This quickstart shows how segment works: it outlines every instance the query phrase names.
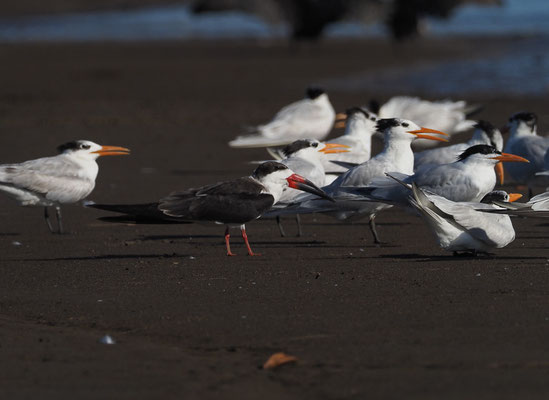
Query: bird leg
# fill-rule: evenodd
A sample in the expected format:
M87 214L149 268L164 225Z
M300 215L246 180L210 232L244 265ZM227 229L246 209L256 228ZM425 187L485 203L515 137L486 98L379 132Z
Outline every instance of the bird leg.
M248 250L248 255L251 256L257 256L261 255L261 254L253 252L248 241L248 238L245 230L245 226L244 224L240 226L242 237L244 240Z
M60 206L56 206L56 214L58 226L58 232L59 234L63 234L64 232L62 223L62 219L61 210Z
M279 230L281 237L286 237L285 232L282 225L280 216L278 216L277 215L276 220Z
M227 252L227 256L234 256L237 254L232 253L230 247L230 242L229 244L230 237L229 226L226 227L225 236L225 240Z
M46 221L48 227L51 233L55 233L51 224L49 217L48 206L44 207L44 217Z
M296 214L296 220L298 231L296 236L298 237L302 237L303 234L302 229L301 223L301 219L299 214Z
M376 215L374 214L370 216L369 223L370 229L374 237L374 243L379 245L382 244L383 244L380 240L378 234L376 230L375 219Z

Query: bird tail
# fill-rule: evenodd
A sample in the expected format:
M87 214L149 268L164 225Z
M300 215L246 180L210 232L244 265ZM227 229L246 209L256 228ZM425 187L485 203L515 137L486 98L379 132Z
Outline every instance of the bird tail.
M168 223L190 223L187 221L182 221L167 215L158 209L159 202L153 202L155 203L133 204L102 204L88 203L84 205L87 207L123 214L122 216L114 217L103 217L99 219L113 222L124 222L147 223L157 223L161 224Z
M463 109L463 111L467 118L468 118L478 113L484 109L484 105L480 104L473 104L469 105L466 105Z

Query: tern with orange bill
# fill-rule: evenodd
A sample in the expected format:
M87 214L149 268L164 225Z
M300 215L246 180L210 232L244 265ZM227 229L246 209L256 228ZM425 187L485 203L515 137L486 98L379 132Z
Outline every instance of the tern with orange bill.
M289 187L314 194L328 200L333 201L328 195L307 179L295 173L285 165L275 161L267 161L257 167L252 175L229 181L221 182L201 187L175 192L155 203L124 205L90 204L89 207L121 213L137 220L142 219L151 222L160 222L167 221L184 223L206 221L214 222L226 225L225 236L225 243L228 257L235 255L230 249L230 227L239 227L250 256L259 255L252 251L246 234L245 223L257 219L279 201L285 188Z
M375 224L375 217L382 210L392 206L383 203L379 203L355 201L354 196L348 192L365 186L375 178L383 176L387 172L399 172L405 174L413 174L414 157L410 144L417 139L425 139L446 142L445 133L432 129L419 126L412 121L396 118L377 120L376 130L383 135L385 143L383 151L367 161L353 168L346 172L329 185L323 188L330 196L336 199L336 203L331 203L321 199L315 199L309 196L299 196L294 203L283 209L274 210L266 214L271 216L293 214L318 213L324 213L341 220L354 220L369 217L371 231L374 236L375 243L380 243Z
M335 154L345 154L351 150L350 146L337 143L323 143L316 140L308 139L302 139L294 142L282 148L281 152L285 157L279 161L296 173L306 178L316 185L321 187L325 185L326 176L322 160L325 156ZM295 199L301 192L290 187L285 187L281 197L277 203L277 207L284 207ZM298 228L298 232L297 236L302 236L302 230L299 215L295 215ZM281 236L286 236L279 216L276 219Z
M412 175L390 173L393 178L389 177L377 178L366 186L349 191L352 195L361 196L372 201L381 201L390 204L408 205L409 189L398 183L394 178L410 185L413 183L422 189L455 202L480 202L489 192L493 191L496 184L496 174L493 168L502 162L529 162L522 157L501 152L489 145L475 145L463 152L455 162L436 166L428 165L421 167Z
M371 158L372 143L372 137L376 132L377 117L372 113L365 109L358 107L348 108L341 118L345 120L345 131L343 135L327 142L330 143L337 143L346 145L350 147L349 151L345 153L328 154L322 158L323 165L327 174L339 174L344 172L348 169L335 162L359 165ZM330 183L337 178L337 175L332 175L327 178L330 179Z
M485 144L493 146L499 151L503 151L503 138L500 131L487 121L479 120L474 126L474 131L471 139L465 142L438 148L425 150L414 154L415 159L414 164L414 169L416 170L423 165L428 164L445 164L453 162L458 158L460 154L468 148L478 144Z
M371 101L368 108L373 112L377 114L379 118L404 118L412 120L421 125L428 126L445 132L450 135L468 130L475 125L475 121L467 119L470 116L478 111L481 107L477 105L469 105L464 101L441 100L431 101L416 97L404 96L394 96L381 106L375 101ZM426 148L435 146L436 142L420 140L413 144L413 148Z
M16 200L21 206L43 206L45 219L50 231L55 233L49 218L48 207L55 206L58 226L57 233L63 233L63 229L61 213L61 205L75 203L85 198L93 191L98 171L98 166L96 159L101 156L120 155L128 155L130 150L124 147L112 146L103 146L87 140L79 140L66 143L58 147L59 154L55 156L36 159L17 164L6 164L0 165L0 190Z

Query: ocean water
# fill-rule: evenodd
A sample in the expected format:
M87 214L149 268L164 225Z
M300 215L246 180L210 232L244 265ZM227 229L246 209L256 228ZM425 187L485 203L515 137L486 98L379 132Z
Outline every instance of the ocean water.
M328 89L353 92L374 93L405 93L433 95L441 97L472 94L532 95L541 96L549 94L549 40L549 36L542 36L521 39L510 46L505 54L469 60L458 60L413 66L397 67L374 73L359 73L355 75L329 79L321 83Z
M167 6L116 11L106 11L0 19L0 41L102 41L115 40L120 41L143 40L192 39L273 38L285 37L288 33L288 27L284 24L272 25L253 15L241 12L228 12L194 15L190 11L187 5L171 5ZM451 19L428 19L425 25L426 35L471 35L532 34L549 34L549 0L506 0L503 6L486 6L468 5L458 8ZM386 35L384 26L380 24L363 25L355 23L343 22L329 26L326 33L327 37L369 37Z
M433 37L479 35L491 36L510 35L525 37L520 44L510 48L507 54L495 58L490 57L387 70L377 74L360 74L326 81L327 87L352 91L418 93L446 96L471 93L488 93L544 95L549 92L549 0L505 0L503 6L486 6L468 5L458 8L450 19L427 19L422 27L425 35ZM290 29L284 24L268 24L256 16L240 12L229 12L193 15L187 6L173 5L160 7L98 12L0 19L0 42L61 41L113 41L215 39L259 38L257 39L286 38ZM385 28L381 23L366 25L343 21L329 26L325 36L338 38L382 37L387 35Z

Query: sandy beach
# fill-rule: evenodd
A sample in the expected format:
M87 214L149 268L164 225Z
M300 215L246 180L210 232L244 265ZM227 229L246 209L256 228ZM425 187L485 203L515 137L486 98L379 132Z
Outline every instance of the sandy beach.
M453 257L439 248L421 219L397 209L378 216L379 232L386 245L374 246L366 223L342 224L323 216L305 216L304 236L296 239L293 220L284 223L289 236L281 239L274 221L255 221L248 225L249 242L262 257L246 257L244 245L235 231L233 248L239 257L226 257L220 225L143 225L115 224L97 220L109 214L75 205L63 208L68 235L49 235L40 208L21 208L4 196L0 196L0 397L8 399L117 398L253 399L476 398L546 398L548 393L549 341L549 277L548 220L514 219L517 238L511 245L483 258ZM247 162L268 157L262 149L234 150L225 145L247 125L266 121L282 106L302 96L305 86L391 66L453 60L500 52L514 39L470 39L425 40L396 47L387 41L329 41L296 47L276 42L202 42L58 44L2 44L0 73L0 162L9 163L55 154L56 146L70 140L83 139L132 148L132 156L100 158L100 174L90 200L105 203L148 202L177 190L249 174L254 167ZM477 93L464 98L485 107L478 116L501 127L513 111L528 110L538 113L541 133L549 126L548 96L504 96L497 93ZM337 110L365 103L377 93L330 91L330 97ZM271 354L280 351L297 356L299 362L269 372L259 368ZM97 342L106 333L118 342L111 347ZM383 101L396 91L378 96Z

